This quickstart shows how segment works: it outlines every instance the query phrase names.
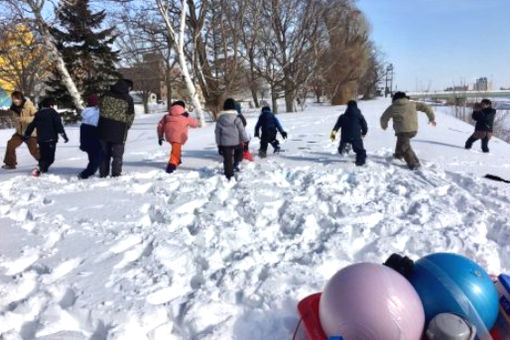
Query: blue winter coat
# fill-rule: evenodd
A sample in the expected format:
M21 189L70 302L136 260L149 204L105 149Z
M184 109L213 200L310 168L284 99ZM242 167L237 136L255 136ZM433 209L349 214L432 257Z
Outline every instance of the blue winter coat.
M285 132L284 131L279 121L269 108L263 108L261 114L255 127L255 136L259 136L260 129L262 130L262 134L276 134L277 130L281 133Z
M360 110L356 107L349 107L344 114L339 117L335 126L333 129L335 131L341 130L341 140L346 142L360 140L363 136L367 134L368 130L367 123Z

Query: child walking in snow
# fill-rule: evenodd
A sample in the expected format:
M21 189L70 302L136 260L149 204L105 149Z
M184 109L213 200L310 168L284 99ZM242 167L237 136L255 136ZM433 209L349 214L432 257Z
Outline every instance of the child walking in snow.
M55 160L56 145L58 142L58 137L59 133L63 137L65 144L69 141L62 124L62 121L58 113L54 110L55 102L54 98L45 98L40 104L39 110L35 115L34 119L27 128L24 135L24 140L28 140L32 134L34 130L37 130L37 135L40 152L39 167L33 170L33 175L38 176L42 173L46 173Z
M481 138L482 150L485 154L489 152L488 144L492 136L496 110L492 108L492 102L488 99L483 99L481 104L475 104L474 110L472 116L473 120L476 121L475 131L471 137L466 141L465 146L466 149L471 149L473 143Z
M346 111L338 119L331 133L331 139L334 143L337 133L341 128L341 134L340 143L338 149L339 153L343 155L347 143L351 144L356 155L356 165L361 166L365 164L366 160L366 151L364 147L362 138L364 138L368 131L368 129L366 121L360 110L358 109L356 101L349 101Z
M234 100L229 98L224 103L223 111L219 113L219 116L216 124L215 133L216 141L218 148L219 154L223 156L224 160L224 173L229 181L234 175L234 171L239 171L238 165L243 159L243 143L247 143L249 140L244 127L243 122L236 108Z
M186 142L188 138L188 128L190 127L195 128L199 126L198 122L193 118L189 114L186 110L185 103L182 101L176 101L171 105L170 112L163 117L159 123L157 128L159 145L162 146L164 139L171 144L172 148L170 158L166 170L167 173L173 173L181 163L181 155L182 147Z
M259 117L258 121L255 128L255 137L260 138L260 143L259 156L264 159L267 155L267 150L268 144L271 144L274 149L275 154L280 151L279 142L277 138L277 132L279 131L283 138L283 139L287 139L287 133L283 129L279 121L276 117L267 103L263 103L262 113ZM262 130L262 135L260 135L260 130Z
M82 123L80 127L80 150L86 152L88 156L89 162L87 166L78 176L81 179L86 179L95 174L101 165L102 157L102 150L97 126L98 124L100 113L98 106L99 102L99 97L96 95L90 95L87 99L87 107L81 112L82 119Z

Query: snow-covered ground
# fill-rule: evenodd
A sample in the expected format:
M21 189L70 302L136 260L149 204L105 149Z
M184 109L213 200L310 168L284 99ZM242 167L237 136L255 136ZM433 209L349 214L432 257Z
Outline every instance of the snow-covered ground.
M138 117L130 133L125 159L125 174L122 178L79 181L74 177L85 164L85 154L78 150L78 128L67 128L71 143L58 145L57 161L47 176L32 178L29 174L35 164L24 146L19 149L19 169L0 174L0 339L91 340L166 340L170 339L255 340L289 339L297 323L296 304L302 298L321 289L330 276L347 264L362 261L382 262L393 252L401 252L414 258L433 252L444 251L458 252L474 259L492 273L510 270L510 191L506 185L482 179L486 173L510 178L510 145L497 140L491 142L491 154L463 150L463 144L474 128L446 114L438 113L436 128L426 125L425 115L421 115L421 129L413 144L424 165L421 171L409 172L402 163L391 160L395 139L393 132L380 130L378 120L389 101L381 100L360 103L370 127L366 142L369 157L367 167L353 167L353 156L341 157L336 154L336 145L329 141L329 133L343 107L313 106L303 113L279 115L290 137L283 145L285 152L243 166L238 181L228 182L222 177L222 166L214 142L213 126L191 131L189 143L184 147L183 166L171 176L163 172L170 146L158 147L155 129L160 115ZM4 143L13 131L0 131L1 153L5 152ZM249 121L250 133L255 123L253 116ZM259 142L253 141L251 148L256 151Z

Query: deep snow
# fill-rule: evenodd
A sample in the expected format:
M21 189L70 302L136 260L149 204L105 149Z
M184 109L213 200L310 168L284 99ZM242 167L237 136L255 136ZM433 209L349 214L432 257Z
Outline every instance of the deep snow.
M368 165L361 168L353 167L353 155L342 157L336 154L336 145L328 140L330 131L343 107L311 106L306 112L279 116L290 137L283 145L284 153L244 165L238 181L228 182L223 178L221 162L214 144L213 126L191 131L189 143L184 147L183 166L171 177L163 172L170 146L158 147L155 129L161 115L138 117L130 133L125 160L125 174L122 178L79 181L74 177L85 165L85 154L77 150L78 128L67 127L71 143L58 145L56 163L48 176L33 178L28 174L35 164L24 146L19 149L20 166L17 170L0 174L0 340L27 339L154 340L183 339L252 340L289 339L297 323L296 304L302 298L321 289L329 277L344 266L359 261L381 262L393 252L401 252L414 258L436 251L460 252L474 259L492 273L510 270L510 203L508 186L481 178L488 173L510 178L510 146L498 140L491 141L491 154L463 150L463 143L472 131L472 127L446 114L438 113L436 128L426 125L425 115L420 116L421 130L412 144L425 165L421 171L409 172L402 163L391 160L395 139L392 131L381 131L378 120L389 101L381 100L359 103L370 125L367 139ZM0 131L1 153L5 152L4 143L13 131ZM253 134L254 117L249 120L249 131ZM259 142L253 141L251 148L256 151Z

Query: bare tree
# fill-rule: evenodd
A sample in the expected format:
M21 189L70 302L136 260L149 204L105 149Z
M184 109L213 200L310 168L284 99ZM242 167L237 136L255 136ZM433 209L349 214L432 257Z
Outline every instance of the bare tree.
M268 45L273 58L283 75L283 87L287 112L294 112L296 108L294 103L297 93L301 86L308 81L313 72L315 60L312 56L320 43L320 19L322 11L319 1L311 0L287 0L283 1L273 0L264 0L264 9L263 14L270 25L269 36L265 36L261 43Z

